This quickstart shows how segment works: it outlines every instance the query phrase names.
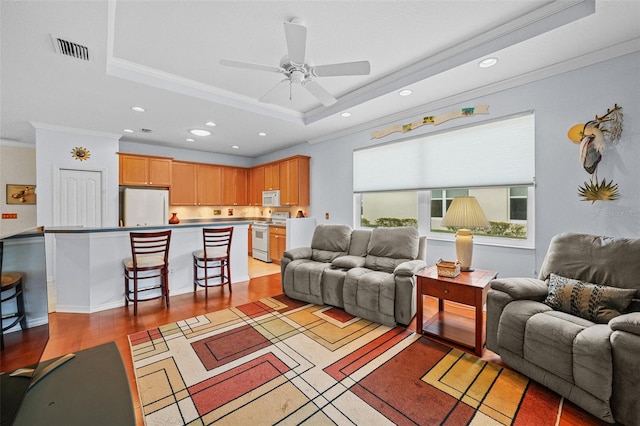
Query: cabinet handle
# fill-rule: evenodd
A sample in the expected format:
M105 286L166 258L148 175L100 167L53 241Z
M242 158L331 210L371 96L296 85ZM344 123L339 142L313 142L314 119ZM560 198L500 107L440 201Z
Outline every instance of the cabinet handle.
M446 294L450 292L449 291L448 289L444 289L444 293Z

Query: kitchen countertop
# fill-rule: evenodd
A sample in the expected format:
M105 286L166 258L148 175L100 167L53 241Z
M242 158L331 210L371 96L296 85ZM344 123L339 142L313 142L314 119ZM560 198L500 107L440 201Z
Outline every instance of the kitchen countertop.
M155 230L171 228L193 228L207 226L250 225L254 221L244 218L236 219L212 220L201 221L196 219L194 222L187 220L182 221L178 224L155 225L151 226L107 227L86 227L78 226L56 227L45 227L44 232L47 233L90 233L111 232L132 231L141 230L139 231Z

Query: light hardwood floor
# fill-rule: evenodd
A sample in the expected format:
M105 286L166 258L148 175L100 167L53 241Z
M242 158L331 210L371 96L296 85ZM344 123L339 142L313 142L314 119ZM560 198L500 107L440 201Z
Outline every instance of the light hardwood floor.
M233 284L232 293L218 288L209 291L209 299L205 300L203 291L192 294L185 294L171 297L170 308L164 308L161 300L151 301L139 304L139 315L134 317L132 305L91 314L50 313L50 339L42 359L49 359L112 341L116 342L122 356L129 378L138 424L143 425L128 339L130 334L213 311L235 306L282 293L279 271L279 265L268 264L250 259L250 281ZM562 418L560 422L561 426L590 425L605 425L571 403L565 402ZM436 299L424 297L424 313L427 318L438 310ZM473 316L473 309L452 303L446 305L446 309L451 309L465 315ZM501 363L499 357L490 351L485 351L483 359L496 363ZM415 318L408 327L411 331L415 330ZM276 272L269 275L262 275L269 272Z

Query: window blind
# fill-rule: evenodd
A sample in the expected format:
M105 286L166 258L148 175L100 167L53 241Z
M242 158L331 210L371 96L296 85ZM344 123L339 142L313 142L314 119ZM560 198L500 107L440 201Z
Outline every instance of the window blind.
M535 129L533 112L525 115L477 125L403 141L353 151L354 192L385 191L392 190L458 188L533 185L535 174L534 163Z

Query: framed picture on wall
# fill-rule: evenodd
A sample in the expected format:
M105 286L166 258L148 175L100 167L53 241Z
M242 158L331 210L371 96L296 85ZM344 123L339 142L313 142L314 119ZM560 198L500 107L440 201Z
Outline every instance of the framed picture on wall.
M6 187L6 204L36 204L36 185L31 185L7 184Z

